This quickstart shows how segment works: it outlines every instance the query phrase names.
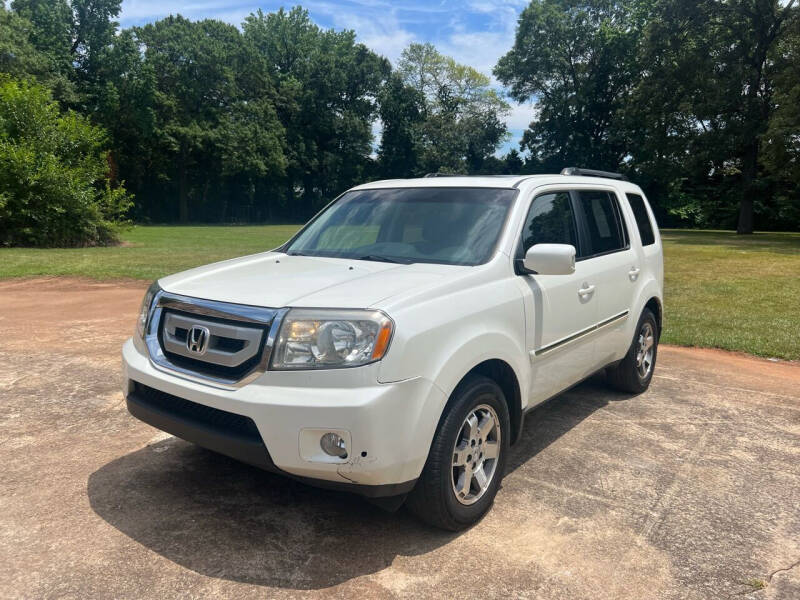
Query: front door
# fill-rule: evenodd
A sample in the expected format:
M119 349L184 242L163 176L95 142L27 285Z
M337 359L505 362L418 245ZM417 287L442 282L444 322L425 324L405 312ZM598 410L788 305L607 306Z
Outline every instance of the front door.
M525 299L526 319L526 340L531 362L534 385L529 398L530 407L543 401L590 374L594 359L593 337L588 334L598 319L594 277L585 264L576 263L576 271L570 275L549 275L529 274L520 277ZM523 228L516 258L521 258L529 248L538 243L551 243L570 244L578 249L577 222L572 198L567 190L540 193L532 201Z

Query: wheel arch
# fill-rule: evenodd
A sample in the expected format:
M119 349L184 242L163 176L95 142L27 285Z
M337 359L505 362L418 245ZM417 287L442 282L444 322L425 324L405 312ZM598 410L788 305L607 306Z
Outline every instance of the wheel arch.
M452 402L462 383L474 375L480 375L492 380L500 387L503 392L505 401L508 408L511 428L510 442L512 445L520 438L523 421L522 400L522 393L519 379L513 367L503 359L497 358L491 358L482 361L471 368L460 378L450 393L446 404L440 416L440 422L446 415Z
M474 374L482 375L494 381L502 389L509 412L511 431L510 443L513 445L520 438L522 426L522 400L520 384L514 369L506 362L500 359L490 359L482 362L471 369L464 377Z
M658 329L659 337L663 328L663 309L661 301L657 296L651 296L644 305L643 309L650 309L654 314L656 318L656 322Z

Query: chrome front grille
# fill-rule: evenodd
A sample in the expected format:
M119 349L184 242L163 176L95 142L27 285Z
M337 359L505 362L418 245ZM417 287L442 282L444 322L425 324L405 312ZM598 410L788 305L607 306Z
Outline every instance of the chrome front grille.
M145 341L153 364L158 368L190 379L225 387L238 387L252 380L267 369L281 319L286 310L257 307L190 298L161 291L155 299L152 313L146 327Z
M166 311L162 317L161 334L162 348L165 352L201 362L231 368L236 368L255 357L261 348L261 343L265 335L265 327L257 325L241 325L226 323L218 320L191 314ZM202 336L193 341L191 333L198 331Z

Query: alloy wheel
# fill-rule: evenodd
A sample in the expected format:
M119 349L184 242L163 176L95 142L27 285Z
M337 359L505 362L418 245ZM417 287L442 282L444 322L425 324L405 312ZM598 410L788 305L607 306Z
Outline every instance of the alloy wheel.
M655 346L655 342L654 331L651 323L645 322L642 326L639 333L636 360L636 365L640 378L644 379L649 375L652 370Z
M483 404L473 409L466 417L459 432L453 451L452 472L451 480L454 493L461 504L468 505L474 504L484 495L491 484L496 473L501 446L501 431L499 419L493 407Z

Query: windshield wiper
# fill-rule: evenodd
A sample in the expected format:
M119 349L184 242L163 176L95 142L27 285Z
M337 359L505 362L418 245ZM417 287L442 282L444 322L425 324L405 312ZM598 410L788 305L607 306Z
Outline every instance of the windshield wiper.
M363 260L381 262L401 264L412 264L413 261L397 258L380 255L372 254L362 256L358 257L357 256L356 260Z

